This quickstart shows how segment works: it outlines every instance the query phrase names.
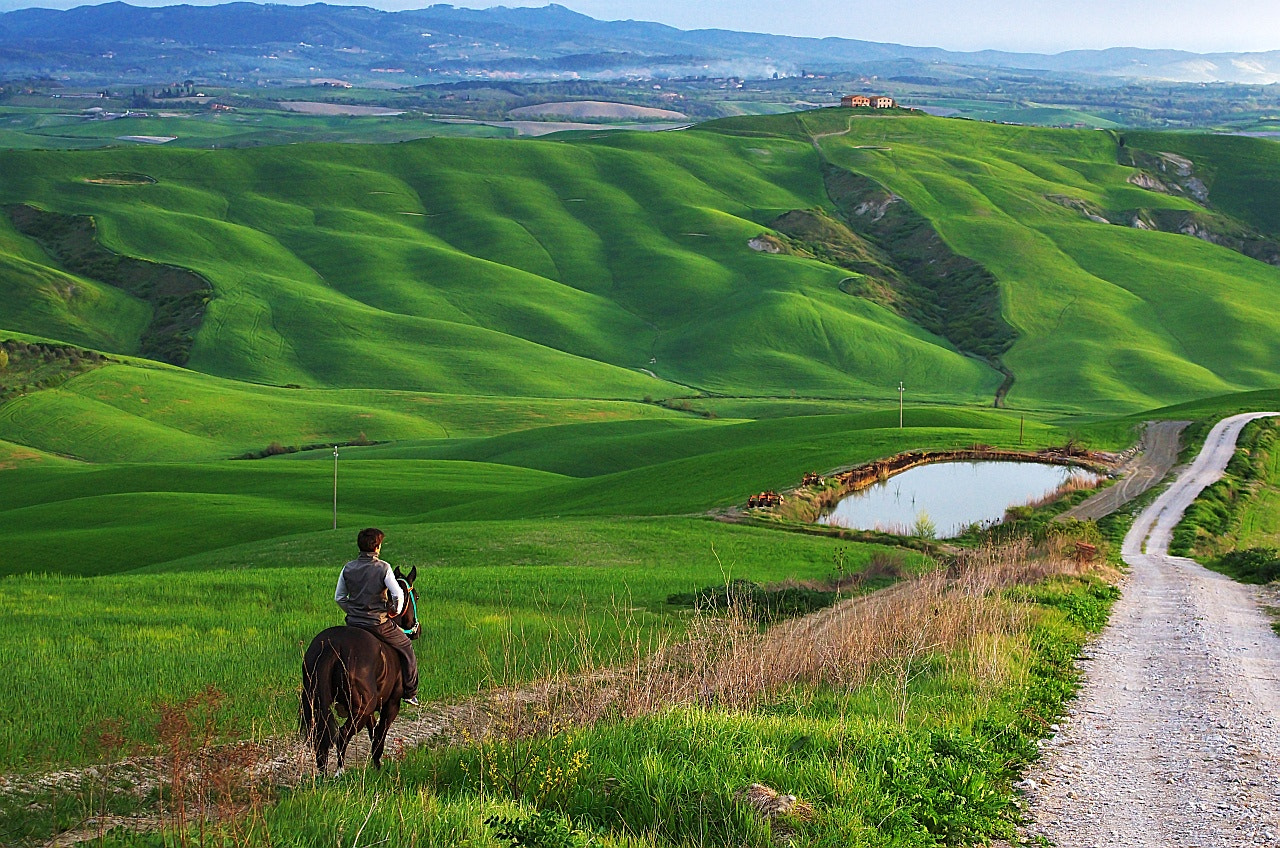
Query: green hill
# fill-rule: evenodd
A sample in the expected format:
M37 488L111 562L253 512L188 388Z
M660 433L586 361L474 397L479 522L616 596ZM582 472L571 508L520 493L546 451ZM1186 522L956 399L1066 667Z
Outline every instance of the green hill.
M327 460L335 443L352 467L353 513L374 521L700 512L810 471L924 444L1009 443L1013 417L941 408L990 406L996 398L1031 422L1029 440L1061 440L1077 432L1062 416L1119 414L1277 385L1280 380L1280 270L1262 261L1280 229L1280 214L1252 187L1280 181L1280 147L1258 139L1041 129L831 109L799 114L726 119L680 133L580 134L561 140L430 139L394 145L308 145L236 150L3 151L0 193L0 339L12 338L13 361L0 374L0 460L40 492L8 503L7 528L23 538L84 529L85 573L122 568L126 559L97 549L135 524L193 519L209 532L164 532L167 558L222 544L215 528L241 523L259 538L325 527L327 477L293 460ZM916 409L906 434L889 433L898 380ZM386 470L411 497L359 488ZM1128 439L1128 424L1091 431L1111 445ZM282 453L282 458L220 466L218 460ZM183 369L134 357L145 352L185 363Z
M93 216L104 254L191 270L214 290L193 334L188 367L210 375L270 384L394 389L468 395L620 398L663 397L694 389L736 396L890 397L899 379L919 395L946 401L989 402L1003 378L993 364L1013 374L1008 404L1029 407L1133 409L1273 385L1280 358L1274 291L1280 271L1222 246L1188 236L1099 223L1087 213L1124 223L1129 215L1205 211L1192 197L1143 189L1130 180L1143 169L1119 163L1116 133L1035 129L903 115L864 117L842 109L802 114L728 119L682 133L626 134L555 141L433 139L388 146L301 145L234 151L136 149L93 152L7 151L0 203L31 205L58 216ZM0 226L1 327L115 353L143 350L158 304L97 278L3 221ZM1132 134L1127 150L1183 150L1210 186L1214 215L1269 233L1276 215L1245 188L1277 170L1273 144L1262 140ZM819 209L843 219L896 267L882 279L828 251L756 252L746 244L790 212ZM906 223L879 226L834 188L832 173L854 173L909 212ZM927 279L925 236L979 270Z
M815 579L886 553L869 545L720 524L705 513L820 472L911 449L986 444L1034 448L1075 439L1114 450L1131 444L1140 421L1273 406L1280 379L1280 268L1280 213L1262 190L1280 181L1280 146L1254 139L1048 130L837 110L723 120L677 133L578 134L558 140L429 139L394 145L302 145L234 150L0 151L0 538L15 555L0 570L0 591L15 611L0 654L36 633L43 657L60 670L41 691L48 704L78 704L53 728L0 734L0 766L93 757L74 742L94 722L123 718L132 738L151 738L132 693L179 698L212 681L241 707L234 731L292 726L297 640L333 619L332 573L357 525L390 529L398 562L422 565L439 634L432 692L451 695L478 682L512 626L547 634L571 618L563 603L602 626L630 594L647 629L681 626L662 598L733 576ZM179 638L209 640L196 664L173 663ZM110 692L85 685L84 669L110 668ZM338 449L339 532L333 533L334 444ZM545 656L507 657L534 675ZM251 632L244 654L221 647ZM24 688L0 705L17 715ZM907 391L900 428L898 381Z
M672 387L638 373L642 367L670 380L733 394L887 395L884 368L941 398L981 397L992 392L1000 376L880 306L838 290L845 271L813 261L775 261L746 247L765 220L823 202L823 187L811 147L778 139L764 147L713 133L561 143L432 140L388 147L296 146L232 152L128 149L64 159L11 151L5 168L23 176L6 185L0 199L69 215L93 215L104 246L121 255L189 268L211 282L214 292L186 364L194 370L236 379L315 386L362 386L490 395L629 397L670 395ZM79 279L63 274L63 317L47 314L39 327L3 325L128 354L137 349L139 328L115 347L106 340L125 335L118 318L82 327ZM31 261L40 251L4 224L0 242ZM56 301L56 283L32 281L14 299ZM144 174L155 181L123 185L93 180L117 172ZM84 292L105 288L85 280Z

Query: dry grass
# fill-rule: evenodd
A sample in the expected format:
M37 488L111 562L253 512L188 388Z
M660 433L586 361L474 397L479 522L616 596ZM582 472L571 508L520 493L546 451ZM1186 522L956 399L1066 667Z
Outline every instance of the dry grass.
M845 600L826 610L761 631L749 610L732 609L725 615L696 612L684 637L640 644L628 623L629 607L621 604L609 633L592 632L583 616L576 655L552 659L548 640L547 666L560 669L537 683L501 686L502 668L494 668L494 688L452 713L453 729L435 738L492 749L494 768L480 778L481 785L515 781L537 793L553 795L567 777L547 771L571 746L574 729L604 720L650 715L681 704L747 708L763 697L797 685L821 684L848 689L874 683L900 693L899 717L906 715L911 681L939 664L980 684L997 684L1005 680L1008 640L1027 629L1029 606L1008 599L1003 590L1055 577L1102 573L1109 567L1081 561L1076 554L1075 539L1064 534L1035 549L1025 541L958 554L927 573L903 578L900 563L889 558L875 565L871 577L902 577L887 589ZM220 705L218 693L209 691L161 710L162 749L149 782L160 794L155 817L131 826L168 834L176 846L209 843L240 845L270 843L262 811L274 783L297 784L298 745L213 745L212 720ZM101 837L103 827L118 825L103 809L76 838ZM529 653L518 632L511 634L510 657ZM599 661L605 640L616 640L614 662ZM865 575L848 575L847 583L868 579Z
M762 632L747 610L731 609L727 615L695 614L684 637L647 646L625 646L631 661L557 677L501 695L489 703L503 732L540 732L552 715L558 727L589 724L606 717L623 718L652 714L674 705L693 704L746 708L761 698L796 685L822 684L851 689L873 682L889 683L903 692L924 669L937 662L980 683L1000 683L1008 667L1003 647L1028 625L1029 608L1005 598L1003 589L1040 582L1051 577L1096 573L1104 566L1078 561L1073 538L1055 537L1035 549L1026 541L961 553L937 568L871 594L850 599L805 618L787 621ZM901 573L887 563L885 575ZM526 720L514 714L526 710Z
M1038 497L1027 501L1021 506L1037 509L1050 504L1077 491L1092 491L1102 486L1107 480L1106 476L1087 474L1073 474L1055 488Z

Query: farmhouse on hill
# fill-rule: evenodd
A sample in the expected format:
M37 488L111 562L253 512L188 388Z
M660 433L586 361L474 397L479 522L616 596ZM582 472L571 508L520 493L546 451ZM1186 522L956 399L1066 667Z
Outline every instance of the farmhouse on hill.
M841 106L848 108L875 108L880 109L897 107L896 101L892 98L887 96L847 95L841 99Z

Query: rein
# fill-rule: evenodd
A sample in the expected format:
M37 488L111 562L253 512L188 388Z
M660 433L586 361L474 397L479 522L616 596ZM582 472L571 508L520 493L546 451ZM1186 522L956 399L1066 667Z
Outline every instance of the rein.
M412 588L407 581L401 578L397 578L397 582L401 585L405 593L407 600L404 606L407 609L411 604L414 617L414 623L411 629L400 627L403 633L408 636L414 636L420 632L420 622L418 615L416 604L416 598ZM397 618L403 616L405 609L404 608Z

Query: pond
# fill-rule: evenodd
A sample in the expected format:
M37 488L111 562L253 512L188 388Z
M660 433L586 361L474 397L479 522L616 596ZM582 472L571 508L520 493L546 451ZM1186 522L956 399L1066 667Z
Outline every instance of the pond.
M1094 475L1079 468L1030 462L990 461L945 462L919 466L847 496L819 519L820 523L852 528L908 534L914 532L922 517L931 522L940 538L956 536L973 523L998 523L1008 507L1024 504L1050 494L1073 477L1091 479Z

